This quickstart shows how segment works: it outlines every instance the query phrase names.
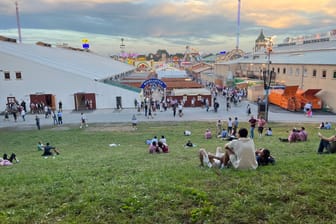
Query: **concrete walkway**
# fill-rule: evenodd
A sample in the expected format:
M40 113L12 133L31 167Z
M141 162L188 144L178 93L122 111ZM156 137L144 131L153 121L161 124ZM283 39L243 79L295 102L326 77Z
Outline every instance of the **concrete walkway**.
M236 106L232 106L227 112L223 96L219 98L220 106L218 111L216 114L211 108L208 113L205 109L199 108L184 108L183 112L185 116L181 117L177 116L173 117L172 109L163 112L157 111L153 119L145 117L143 112L139 114L135 108L118 111L111 109L102 109L91 111L84 111L89 123L99 123L103 124L114 123L121 123L128 122L131 124L132 115L135 114L139 122L172 121L176 122L181 121L215 121L219 119L226 120L230 117L238 117L240 122L244 122L248 121L249 117L246 112L247 104L250 104L252 111L252 115L257 115L258 108L256 104L246 101L242 102ZM322 121L326 122L327 121L332 123L334 128L336 124L336 115L322 112L317 112L313 114L313 117L309 118L300 112L290 112L271 105L269 113L269 122L309 123L317 123L317 125ZM0 128L21 129L29 129L36 128L35 119L35 115L27 114L26 117L26 121L22 121L22 117L18 117L18 121L15 123L11 115L9 121L4 121L4 116L0 116ZM80 124L81 112L73 111L63 111L63 126ZM53 121L51 118L44 118L44 114L39 114L41 127L52 127Z

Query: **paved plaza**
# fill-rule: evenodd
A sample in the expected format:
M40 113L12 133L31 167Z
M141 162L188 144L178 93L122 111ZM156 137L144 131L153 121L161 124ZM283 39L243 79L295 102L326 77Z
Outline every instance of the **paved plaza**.
M131 120L134 113L136 115L138 122L172 121L176 122L181 121L215 121L219 119L226 120L230 117L238 117L240 122L244 122L248 121L249 117L246 112L247 104L250 104L252 111L252 115L257 116L258 110L257 104L247 101L243 101L236 106L232 106L227 112L223 96L219 98L220 106L217 113L214 112L212 107L208 112L203 108L184 108L183 111L184 115L180 118L177 114L174 118L172 109L170 108L163 112L157 111L153 117L154 119L145 117L143 112L139 113L135 108L131 108L119 110L109 109L102 109L91 111L83 111L87 118L89 124L96 124L123 123L127 122L131 124ZM292 112L284 110L275 106L271 105L269 113L269 121L272 122L307 123L318 123L328 121L335 125L336 123L336 115L334 114L323 112L314 112L312 117L306 117L302 112ZM4 115L0 116L0 128L21 129L29 129L36 128L35 119L35 115L27 114L24 122L20 116L15 123L12 116L9 117L9 121L4 121ZM80 124L81 114L79 111L72 111L63 111L63 126ZM48 127L52 127L53 123L52 118L44 118L44 114L39 114L41 128Z

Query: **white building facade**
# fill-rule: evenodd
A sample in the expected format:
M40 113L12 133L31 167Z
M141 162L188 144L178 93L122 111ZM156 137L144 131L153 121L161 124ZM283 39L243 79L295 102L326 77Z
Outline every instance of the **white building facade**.
M127 108L134 107L134 99L139 98L140 87L138 91L111 85L103 82L106 80L116 80L133 72L135 67L115 61L110 58L97 55L92 53L58 48L45 47L34 45L19 44L0 41L0 108L1 112L5 108L7 103L14 100L18 102L24 101L29 105L32 103L41 103L37 101L42 100L54 109L57 109L58 102L62 102L63 110L99 109L110 108Z

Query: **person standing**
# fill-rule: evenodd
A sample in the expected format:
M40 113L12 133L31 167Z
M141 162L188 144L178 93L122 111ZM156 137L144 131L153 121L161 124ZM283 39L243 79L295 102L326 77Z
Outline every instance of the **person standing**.
M253 140L254 136L254 131L257 121L254 117L253 115L252 115L248 122L250 123L250 138L252 138Z
M228 118L227 127L228 133L231 137L232 134L233 128L233 122L231 117Z
M259 137L261 137L263 133L264 128L266 124L266 121L265 120L261 115L257 121L258 131Z
M63 123L63 118L62 111L58 111L57 115L58 119L58 125L64 124Z
M22 108L21 112L21 116L23 120L24 121L25 121L25 117L26 113L24 109Z
M37 129L40 130L40 119L37 114L35 118Z
M232 135L236 136L239 124L238 117L235 117L233 123L233 131Z
M59 111L62 111L62 101L59 101L58 106L59 104Z
M85 115L82 111L81 116L81 123L80 128L84 127L88 127L87 120Z
M249 104L247 104L247 110L246 111L248 116L252 115L251 114L251 108Z
M137 119L135 114L133 114L132 119L132 126L136 131L137 127Z

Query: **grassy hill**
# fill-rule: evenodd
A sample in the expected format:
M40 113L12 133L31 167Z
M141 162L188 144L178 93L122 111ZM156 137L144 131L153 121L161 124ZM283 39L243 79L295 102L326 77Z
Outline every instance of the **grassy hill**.
M20 130L14 131L0 130L0 154L15 152L20 162L9 167L0 167L0 202L0 223L335 223L336 197L334 193L336 182L334 175L336 155L317 155L316 151L319 142L317 124L294 124L272 123L268 125L273 128L274 137L255 137L256 147L268 147L276 160L276 164L258 168L254 171L241 171L230 169L219 170L199 167L198 151L201 146L214 153L217 146L222 146L227 142L217 139L204 140L203 135L206 128L216 131L216 123L196 122L170 122L140 123L137 130L133 130L128 124L90 124L90 128L80 129L76 126L59 127L42 130ZM145 140L162 135L166 136L170 151L168 154L149 154ZM308 141L292 144L279 142L278 137L287 137L289 129L305 126L309 134ZM47 158L41 157L41 152L36 149L37 141L48 142L62 151L59 156ZM183 146L189 138L197 147L186 149ZM183 130L191 130L192 135L187 137L183 135ZM324 130L323 135L330 136L335 132ZM121 144L116 147L109 147L110 143ZM239 127L248 127L248 123L241 123Z

